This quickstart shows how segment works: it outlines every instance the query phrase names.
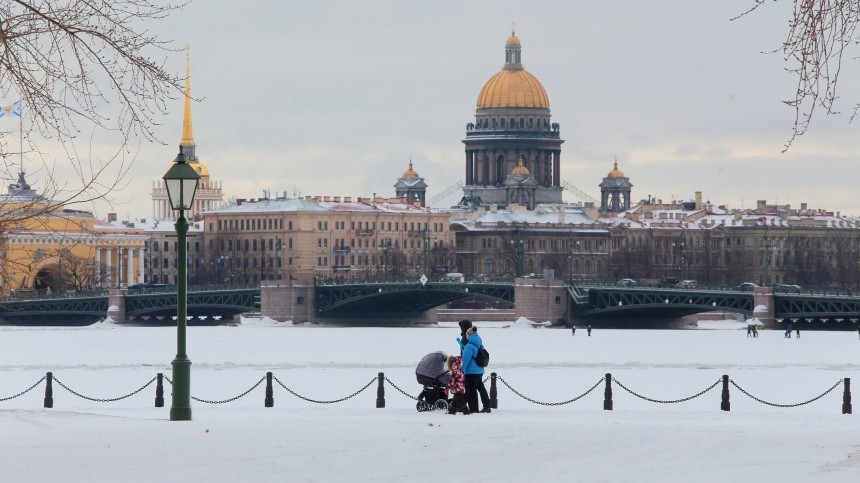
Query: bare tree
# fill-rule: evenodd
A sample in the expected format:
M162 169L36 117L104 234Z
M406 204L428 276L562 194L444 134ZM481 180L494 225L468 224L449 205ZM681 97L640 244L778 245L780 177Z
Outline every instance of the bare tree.
M46 211L70 204L109 198L110 193L122 187L131 161L134 141L154 141L158 117L166 113L166 101L182 94L181 79L166 72L162 64L149 57L154 52L170 50L168 44L149 33L149 26L183 6L146 0L99 0L85 1L45 0L9 0L0 3L0 99L22 100L21 124L8 122L0 133L0 151L7 179L15 179L24 168L15 166L20 156L26 155L27 163L41 163L36 168L44 185L40 191L48 201ZM95 142L116 146L116 150L105 157L93 151ZM66 155L58 166L49 160L59 158L47 152L58 149Z
M787 69L797 80L794 98L783 101L794 109L795 117L792 135L786 143L783 152L789 149L796 137L805 134L817 109L823 109L826 114L836 114L834 103L838 97L838 87L843 59L852 45L860 44L860 34L857 29L860 18L860 0L793 0L794 7L785 41L775 52L781 51L789 65ZM754 0L754 6L733 19L738 19L762 8L768 3L764 0ZM850 121L854 119L860 109L860 101L853 107Z

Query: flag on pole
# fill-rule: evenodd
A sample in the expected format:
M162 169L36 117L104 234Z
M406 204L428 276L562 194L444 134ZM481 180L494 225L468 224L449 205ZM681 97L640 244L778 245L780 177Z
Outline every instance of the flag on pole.
M22 113L22 102L23 101L19 100L9 105L1 108L0 111L0 118L5 117L12 116L21 117Z

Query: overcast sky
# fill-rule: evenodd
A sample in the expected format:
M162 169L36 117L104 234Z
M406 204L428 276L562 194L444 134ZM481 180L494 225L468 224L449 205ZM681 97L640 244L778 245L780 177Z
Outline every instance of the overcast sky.
M737 21L729 20L751 6L755 0L692 2L687 0L629 1L499 1L489 2L352 0L291 2L197 0L156 27L163 36L191 46L192 92L201 101L192 107L198 156L229 197L260 197L264 190L291 195L394 196L393 185L412 157L415 169L428 182L428 199L464 178L464 126L472 120L480 87L504 64L504 46L513 21L522 44L524 67L541 81L549 95L553 120L562 126L562 179L595 197L615 158L633 184L634 201L652 195L663 200L691 198L701 190L705 199L734 208L753 207L758 199L860 215L854 171L860 150L860 124L849 124L848 116L819 117L787 154L780 153L791 132L795 112L780 101L790 98L795 85L780 54L762 54L779 46L785 37L791 1L768 2L761 11ZM136 178L112 209L122 217L151 217L150 189L174 157L181 136L182 100L178 99L158 130L164 145L144 145L130 175ZM848 113L860 96L857 60L851 60L841 76L842 111ZM185 55L179 52L167 60L171 72L184 73ZM441 205L455 204L459 196L450 196ZM109 208L96 206L101 217Z

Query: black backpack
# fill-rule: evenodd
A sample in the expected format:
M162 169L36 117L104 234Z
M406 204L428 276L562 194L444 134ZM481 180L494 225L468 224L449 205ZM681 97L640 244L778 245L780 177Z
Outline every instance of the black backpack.
M489 352L485 349L483 345L478 349L475 357L475 361L478 366L483 368L488 366L490 357Z

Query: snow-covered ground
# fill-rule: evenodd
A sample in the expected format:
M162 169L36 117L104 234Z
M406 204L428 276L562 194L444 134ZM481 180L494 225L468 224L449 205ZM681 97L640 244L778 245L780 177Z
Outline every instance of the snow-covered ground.
M558 406L539 405L519 397L499 382L499 407L490 414L456 415L416 412L414 401L386 384L386 408L376 409L376 382L363 392L339 404L316 404L297 398L275 384L275 408L264 408L264 385L232 403L213 405L193 402L193 422L168 422L170 401L168 385L165 408L153 408L154 384L131 398L109 403L91 402L76 396L54 383L54 409L43 409L44 384L18 398L0 402L0 480L11 482L123 482L446 481L728 482L860 482L860 415L841 415L843 385L813 403L795 408L770 407L755 401L731 386L731 412L720 411L720 385L692 401L665 405L641 400L613 384L614 411L603 411L603 385L576 402ZM860 413L860 339L857 332L801 332L801 338L784 339L782 332L762 330L758 339L746 338L745 323L703 322L703 330L595 330L590 338L581 326L573 337L567 329L535 328L522 324L478 323L491 357L491 369L523 395L542 402L561 402L581 395L608 373L633 391L654 399L675 400L696 394L727 374L740 386L763 400L783 404L811 400L848 376L854 383L854 413ZM241 327L189 327L187 351L192 362L192 395L209 400L227 399L246 391L270 371L291 390L314 400L336 400L355 392L383 372L395 384L415 396L421 391L412 371L428 351L456 351L456 324L410 328L329 328L247 320ZM111 398L133 392L161 371L170 377L170 362L175 354L176 328L142 328L101 324L80 328L36 328L0 327L0 399L24 390L48 372L72 389L90 397Z

